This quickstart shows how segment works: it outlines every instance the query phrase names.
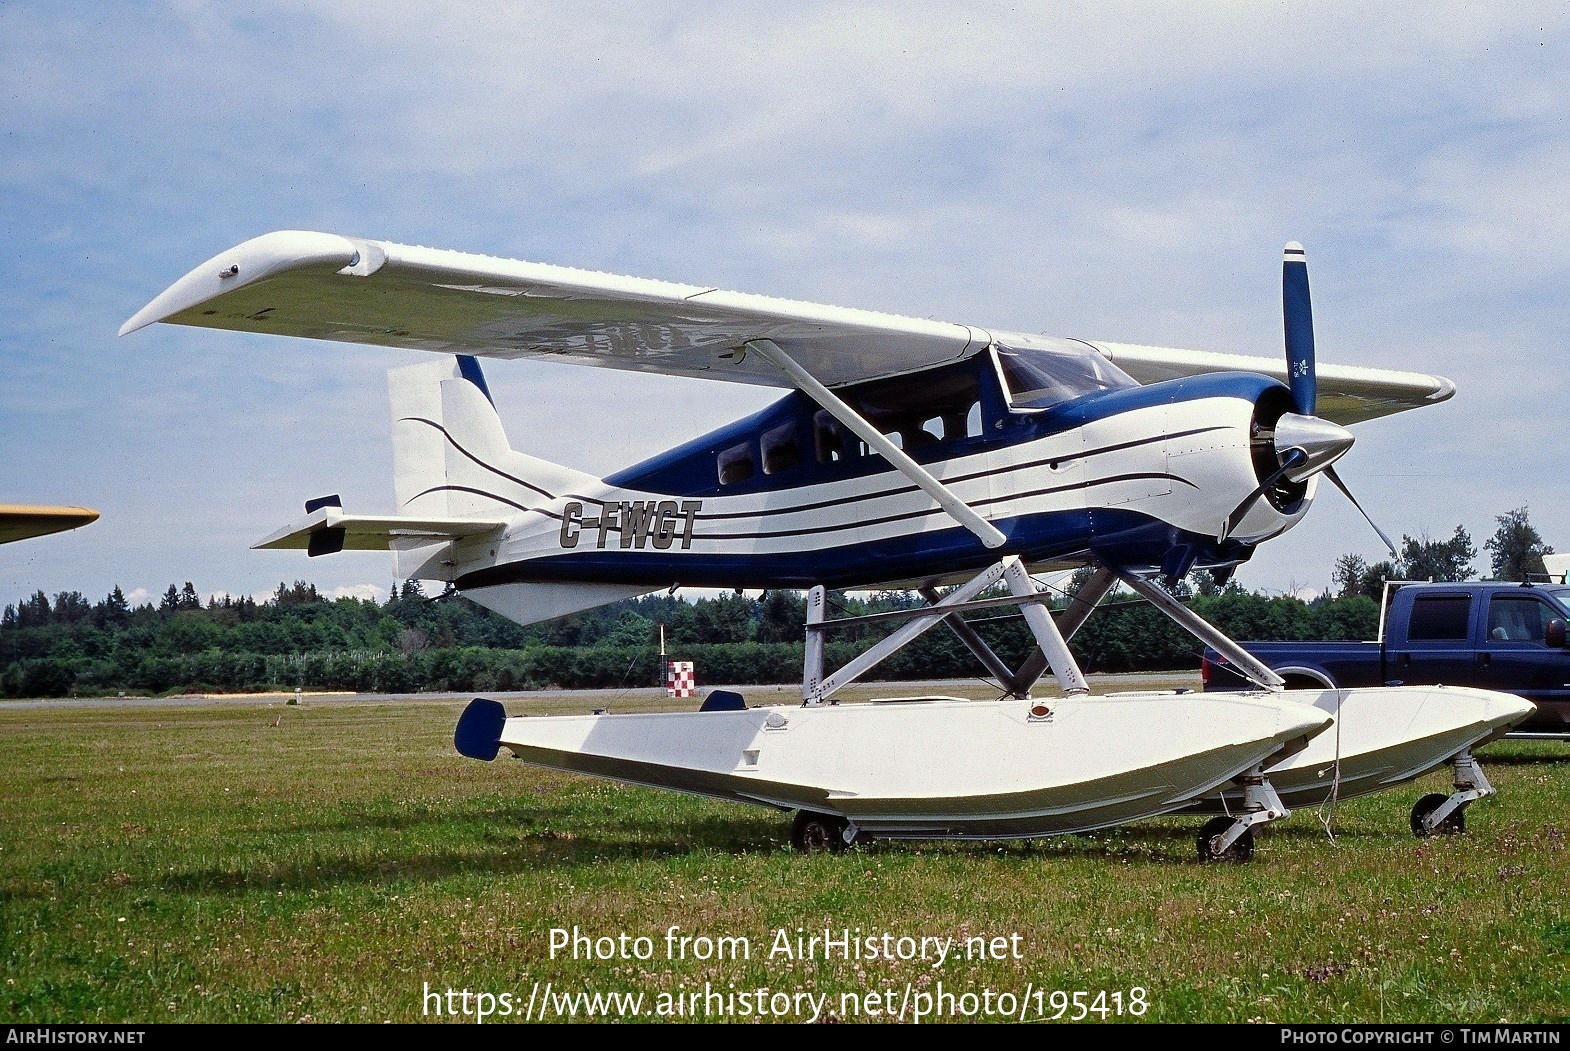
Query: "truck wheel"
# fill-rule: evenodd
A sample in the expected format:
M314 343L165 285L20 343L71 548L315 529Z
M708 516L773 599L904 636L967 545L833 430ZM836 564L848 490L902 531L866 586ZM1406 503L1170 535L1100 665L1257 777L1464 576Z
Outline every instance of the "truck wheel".
M842 817L811 812L803 810L798 813L792 825L791 836L792 845L801 853L814 853L826 851L836 853L845 850L847 845L843 835L849 822Z
M1440 807L1448 798L1444 793L1432 793L1422 797L1412 809L1410 823L1413 834L1421 838L1437 835L1449 835L1465 833L1465 815L1464 808L1459 808L1453 812L1439 825L1431 829L1425 826L1426 819Z
M1196 847L1199 860L1203 863L1225 861L1245 863L1251 860L1254 852L1254 837L1252 828L1246 829L1224 852L1218 853L1213 849L1213 842L1233 825L1233 819L1225 816L1218 816L1205 823L1196 837Z

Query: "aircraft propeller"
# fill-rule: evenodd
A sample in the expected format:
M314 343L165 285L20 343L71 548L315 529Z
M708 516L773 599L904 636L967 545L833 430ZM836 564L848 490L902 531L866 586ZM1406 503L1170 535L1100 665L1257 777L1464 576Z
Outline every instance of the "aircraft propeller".
M1340 425L1316 416L1317 382L1311 303L1304 246L1294 241L1286 244L1283 257L1283 316L1288 382L1295 411L1281 414L1274 424L1271 440L1278 466L1228 515L1218 539L1223 540L1234 530L1261 496L1284 483L1302 484L1314 475L1322 473L1354 506L1384 542L1393 557L1396 553L1393 543L1357 501L1332 465L1353 446L1354 436Z

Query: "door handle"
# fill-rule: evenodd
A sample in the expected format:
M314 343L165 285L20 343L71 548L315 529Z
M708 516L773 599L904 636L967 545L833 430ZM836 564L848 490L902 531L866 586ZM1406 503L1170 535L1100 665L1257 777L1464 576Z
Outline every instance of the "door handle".
M1491 667L1491 655L1487 653L1483 653L1478 655L1478 662L1483 668L1487 668Z

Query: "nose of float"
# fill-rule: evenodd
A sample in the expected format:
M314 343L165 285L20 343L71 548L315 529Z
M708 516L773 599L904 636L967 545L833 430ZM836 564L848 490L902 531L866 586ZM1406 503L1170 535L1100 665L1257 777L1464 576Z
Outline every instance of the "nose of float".
M1493 691L1475 691L1486 700L1480 706L1482 710L1482 718L1494 729L1507 729L1521 722L1536 711L1536 705L1532 702L1516 695Z
M1287 477L1294 482L1302 482L1327 468L1348 451L1354 443L1355 436L1342 426L1316 416L1287 413L1280 417L1275 426L1274 447L1283 464L1290 463L1287 453L1296 450L1304 454L1301 463L1287 470Z

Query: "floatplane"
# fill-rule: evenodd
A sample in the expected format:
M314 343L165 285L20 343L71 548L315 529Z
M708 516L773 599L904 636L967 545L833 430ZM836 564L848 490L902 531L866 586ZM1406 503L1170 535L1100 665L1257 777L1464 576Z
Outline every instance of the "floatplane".
M1303 248L1286 245L1283 285L1287 359L1052 338L322 233L276 232L243 243L198 266L125 322L122 335L158 322L414 349L443 356L389 372L397 510L389 516L346 512L337 496L307 501L304 516L255 545L321 556L346 550L394 550L403 576L434 580L522 624L678 586L807 591L802 703L752 707L739 695L713 690L695 712L509 718L502 704L477 697L458 721L454 742L461 754L489 761L504 749L533 764L796 812L791 839L801 849L840 849L862 837L1028 837L1091 830L1217 803L1227 812L1197 837L1201 859L1251 857L1256 827L1291 813L1271 779L1297 776L1296 756L1350 794L1378 777L1338 778L1341 757L1397 755L1401 771L1445 763L1527 714L1522 701L1500 694L1449 689L1433 704L1399 688L1284 692L1281 679L1172 596L1170 586L1197 568L1224 582L1262 544L1301 521L1324 478L1357 503L1333 467L1355 440L1346 426L1449 399L1452 382L1420 374L1316 363ZM601 479L511 448L478 359L542 359L787 389L763 410ZM1254 679L1255 693L1092 695L1067 641L1119 581L1151 602ZM938 623L954 631L1001 685L995 701L919 698L840 705L835 693ZM824 638L857 619L828 616L827 589L917 590L930 604L894 615L904 623L842 668L825 668ZM1037 644L1021 667L1009 668L964 619L966 612L1017 604ZM1056 617L1036 574L1082 567L1089 572ZM1488 794L1457 782L1458 805ZM1061 696L1033 695L1049 672ZM1311 745L1333 741L1329 765Z

